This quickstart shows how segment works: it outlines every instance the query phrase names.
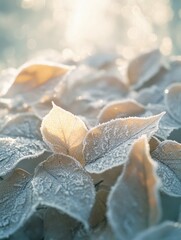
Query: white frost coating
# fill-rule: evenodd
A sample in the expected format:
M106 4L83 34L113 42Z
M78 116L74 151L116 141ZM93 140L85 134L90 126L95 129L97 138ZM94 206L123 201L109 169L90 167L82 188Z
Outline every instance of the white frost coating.
M107 215L109 224L110 224L115 235L117 240L131 240L138 234L144 230L157 223L160 217L160 201L158 193L158 183L155 170L155 163L151 158L149 154L149 146L145 136L144 136L135 142L131 150L129 155L129 159L126 165L123 173L118 179L116 183L112 189L109 195L107 204L108 208Z
M31 176L26 172L22 170L18 169L5 181L1 181L0 184L0 239L3 239L7 237L12 234L18 229L28 220L35 210L36 206L33 199L31 180Z
M137 235L139 236L133 239L135 240L154 240L152 239L159 240L177 240L181 239L181 228L180 224L172 222L167 221L165 222L160 224L156 226L152 227L149 229L145 231L139 235Z
M160 144L152 153L151 156L152 154L153 159L157 161L158 165L157 173L161 180L162 184L161 188L162 190L163 191L169 195L174 196L180 197L181 195L181 144L178 143L174 141L165 141L161 143Z
M38 156L45 152L46 151L46 147L44 143L42 141L25 138L12 138L6 137L8 138L0 138L0 176L4 176L11 172L16 166L17 164L25 158Z
M16 115L9 120L3 127L0 131L0 136L2 135L10 137L22 137L32 139L42 140L41 134L40 131L41 121L37 117L32 114L27 113L23 113L23 114Z
M90 177L76 160L68 156L64 155L53 155L46 160L37 167L35 175L32 181L34 191L37 196L39 200L39 203L48 206L55 208L82 222L87 229L88 227L88 219L95 200L95 192L93 183Z
M85 167L87 171L92 172L98 173L122 164L127 161L128 156L127 155L133 142L144 134L146 134L149 139L158 129L158 124L160 120L164 113L161 114L145 118L132 117L128 118L120 119L113 120L103 124L101 124L96 127L91 129L88 133L85 139L84 144L83 152L86 165Z

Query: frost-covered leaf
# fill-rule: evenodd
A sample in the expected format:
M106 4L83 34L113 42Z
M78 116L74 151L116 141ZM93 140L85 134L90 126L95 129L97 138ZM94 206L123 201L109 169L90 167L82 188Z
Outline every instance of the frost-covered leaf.
M33 115L28 113L24 113L24 114L15 115L8 121L6 123L0 131L0 135L1 137L4 136L16 138L17 137L22 137L32 139L42 140L40 129L41 123L40 119Z
M166 93L165 98L165 104L169 113L175 120L176 121L180 123L180 127L181 125L181 83L176 83L178 84L173 84L166 89L165 92Z
M18 169L14 171L14 172L9 178L0 182L0 216L1 214L0 221L0 237L1 239L7 237L12 234L28 220L35 210L36 205L33 198L31 180L31 176L26 172L22 170Z
M39 165L37 169L34 177L32 182L34 187L34 191L37 196L41 204L51 207L55 208L65 213L81 222L88 228L88 220L92 207L94 203L95 196L95 192L93 183L90 177L81 166L77 161L70 157L65 155L53 155L45 161Z
M116 239L122 240L130 240L134 238L137 234L153 225L157 223L160 217L160 204L158 192L158 183L155 171L154 163L149 154L149 146L145 136L135 142L131 150L129 155L129 159L125 167L123 174L119 177L108 198L108 210L107 215L109 222L116 237Z
M29 103L33 103L45 96L49 95L53 93L54 89L58 84L60 81L60 77L64 76L69 70L70 72L70 67L63 65L55 63L49 62L38 62L34 63L29 63L24 65L20 68L15 80L14 83L9 90L6 95L6 97L14 97L19 94L20 96L21 94L22 99Z
M160 50L154 50L150 52L140 55L131 61L128 66L127 72L128 78L130 85L134 85L134 88L138 88L140 87L147 81L157 73L162 65L162 57L160 52L158 51Z
M10 138L6 137L8 138L0 138L0 176L4 176L9 173L15 168L17 164L25 158L38 156L45 152L46 148L46 147L42 141L25 138Z
M83 143L83 139L84 139L87 132L87 129L84 123L80 118L65 110L53 104L53 107L51 111L44 118L42 122L41 130L42 134L44 140L55 153L61 153L75 157L77 160L81 162L81 164L84 164L83 153L82 154Z
M91 129L86 136L84 144L84 148L83 151L86 164L86 171L98 173L122 164L127 161L127 154L130 148L130 146L134 141L134 140L139 138L141 135L146 134L149 138L157 131L159 122L164 113L161 114L145 118L132 117L128 118L118 119L110 121L106 123L101 124L96 127Z
M119 75L111 71L106 71L102 70L96 71L93 69L83 66L81 66L72 71L60 89L59 94L56 96L61 99L61 107L77 115L81 115L86 117L91 120L96 118L100 110L107 104L111 101L122 99L127 95L128 91L127 87L121 79L120 74Z
M49 239L56 240L61 239L70 240L74 239L74 234L75 228L79 225L81 224L77 222L77 221L66 214L59 212L55 209L53 209L49 208L46 213L45 215L44 222L44 240L51 240Z
M176 223L172 222L164 222L159 225L152 227L139 235L133 240L151 240L155 239L156 240L176 240L181 239L181 224Z
M181 196L181 144L178 143L173 141L163 141L152 153L152 158L158 162L158 166L157 173L161 180L162 184L161 189L165 192L170 195L175 196Z
M144 105L155 104L159 104L163 102L164 96L163 98L163 94L160 90L158 86L154 85L148 88L145 88L141 89L137 94L136 92L136 96L133 96L136 101Z
M99 118L99 122L101 123L106 122L113 119L118 118L128 117L133 116L138 116L144 114L145 110L144 106L143 106L135 101L130 99L127 100L114 102L113 102L104 107L100 113Z
M20 162L17 163L16 168L20 168L26 171L31 174L34 174L35 169L40 163L44 161L53 154L52 153L51 151L45 151L43 152L37 156L35 155L28 157L23 158Z
M162 118L160 122L158 131L156 132L156 136L157 136L163 139L167 139L173 130L178 129L181 127L181 124L174 119L167 111L164 116ZM158 114L162 112L167 110L164 105L158 105L160 104L152 105L150 104L147 108L147 115Z

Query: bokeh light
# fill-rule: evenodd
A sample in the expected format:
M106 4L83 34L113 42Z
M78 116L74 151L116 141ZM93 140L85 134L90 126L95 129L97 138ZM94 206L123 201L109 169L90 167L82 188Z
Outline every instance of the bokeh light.
M181 2L176 0L165 0L153 1L149 0L145 1L141 0L98 0L100 1L92 0L54 0L50 1L44 0L2 0L0 3L0 68L11 66L18 66L42 50L49 49L63 53L64 58L68 58L74 54L79 57L85 54L89 54L96 49L96 50L109 52L116 51L121 54L124 58L129 59L136 54L152 48L159 47L163 55L177 54L181 54L180 39L181 25L180 21L181 15Z

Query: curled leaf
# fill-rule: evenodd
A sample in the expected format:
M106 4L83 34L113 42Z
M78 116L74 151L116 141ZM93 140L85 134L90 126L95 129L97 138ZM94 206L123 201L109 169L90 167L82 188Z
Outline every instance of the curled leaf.
M172 196L181 196L181 144L178 143L173 141L165 141L161 143L160 143L158 147L152 152L152 158L158 162L158 166L157 173L161 180L162 184L161 189L166 193Z
M88 228L88 220L92 207L94 203L95 196L95 192L93 183L90 177L81 166L77 161L70 157L65 155L53 155L45 161L39 165L37 169L34 177L32 181L34 188L34 192L38 197L40 204L55 208L83 223L86 228Z
M0 186L0 211L1 215L0 220L0 237L1 239L7 237L12 234L28 220L35 210L36 206L34 202L33 196L32 192L31 177L28 173L22 170L18 169L14 171L14 172L8 179L1 181Z
M82 152L83 144L83 140L87 132L87 129L84 123L80 118L65 110L53 104L53 107L51 111L44 118L42 122L41 131L44 140L55 153L62 153L74 157L84 165L84 161Z
M86 170L90 172L98 173L122 164L127 161L127 154L130 149L130 145L143 134L146 134L149 138L157 131L159 122L164 113L150 117L144 118L133 117L113 120L106 123L101 124L96 127L91 129L86 136L84 144L84 148L83 151L86 164Z
M109 104L104 108L102 110L99 116L99 122L101 123L106 122L113 119L118 118L128 117L133 116L138 116L144 114L145 110L144 106L140 104L133 100L130 99L128 100L113 102Z
M158 183L155 171L154 163L149 154L149 146L145 136L136 141L133 146L131 150L129 155L129 159L125 167L123 174L119 177L108 198L108 210L107 214L108 220L117 239L131 240L138 234L144 230L157 223L160 217L160 202L158 192Z

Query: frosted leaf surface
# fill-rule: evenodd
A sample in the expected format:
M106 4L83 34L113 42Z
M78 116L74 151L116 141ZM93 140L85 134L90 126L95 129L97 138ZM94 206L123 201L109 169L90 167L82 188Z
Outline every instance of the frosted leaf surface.
M150 117L144 118L133 117L113 120L106 123L101 124L96 127L91 129L88 133L85 139L83 153L84 153L84 157L86 164L86 171L98 173L122 164L127 161L127 154L130 149L130 145L137 139L145 133L149 139L158 129L158 124L160 120L164 113Z
M46 240L55 239L53 240L63 239L68 240L72 240L74 236L74 232L75 228L81 223L78 223L77 221L66 214L59 212L55 209L53 209L49 208L46 213L45 215L44 222L44 239Z
M108 198L108 210L107 214L108 220L117 239L122 240L130 240L134 238L137 234L153 225L157 223L160 217L160 201L158 193L158 183L155 171L154 163L149 154L149 148L145 135L135 142L131 150L129 155L129 159L125 167L123 174L119 177Z
M95 192L93 183L90 177L81 166L77 161L70 157L65 155L53 155L45 161L39 165L32 181L35 193L38 197L40 204L55 208L65 213L83 223L86 228L88 227L88 219L92 208L94 203L95 196Z
M13 233L20 227L28 220L35 210L35 206L33 198L31 180L31 176L26 172L22 170L18 169L13 172L13 173L8 179L1 181L0 186L0 211L1 215L0 220L0 237L1 239L7 237Z
M17 139L10 138L6 137L8 138L0 138L0 176L4 176L12 171L20 161L22 161L24 158L37 156L42 154L46 149L46 147L42 141L29 139L27 138L15 138Z
M59 94L61 101L61 107L75 114L85 116L88 118L96 118L100 110L108 103L115 100L122 99L127 95L128 91L127 87L122 81L120 75L118 77L115 72L102 70L96 71L93 69L83 66L79 67L73 71L71 73L68 77L66 83L65 81L64 90L62 87Z
M152 153L152 158L158 162L158 166L157 173L161 180L162 184L161 189L166 193L173 196L181 196L181 144L178 143L173 141L163 141Z
M175 120L176 121L180 123L181 126L181 84L176 83L178 84L173 84L166 89L165 92L166 93L165 98L165 104L169 113Z
M135 240L154 240L152 239L159 240L176 240L181 239L181 225L177 223L171 222L167 221L169 222L164 222L147 230L139 235L139 236L134 239Z
M127 73L128 78L130 85L134 85L134 88L138 88L141 87L141 86L158 72L162 64L162 57L160 52L158 51L160 50L154 50L150 52L140 55L131 61L128 66Z
M6 123L0 131L0 135L2 135L15 138L16 137L22 137L32 139L42 140L40 129L41 123L40 119L39 119L35 116L27 113L23 114L16 115L13 117L8 121Z
M99 116L99 122L101 123L106 122L113 119L118 118L128 117L133 116L138 116L144 114L145 110L144 106L143 106L135 101L130 99L128 100L113 102L109 104L104 108L102 110Z
M44 140L55 153L61 153L75 157L77 160L81 162L81 164L84 164L83 154L82 153L83 143L83 139L84 139L87 132L87 129L84 123L80 118L65 110L53 104L53 107L51 111L44 118L42 122L41 131Z
M42 62L30 63L24 65L19 69L19 73L17 75L14 83L9 90L6 95L6 97L14 97L19 94L21 95L22 99L29 103L33 103L38 101L41 97L49 95L53 93L54 89L58 84L60 80L60 78L64 75L69 71L70 71L70 67L67 66L45 61L46 62Z
M12 68L7 68L9 69L5 69L1 71L0 78L1 87L0 92L0 96L1 96L5 95L13 83L15 79L16 73L16 69Z

